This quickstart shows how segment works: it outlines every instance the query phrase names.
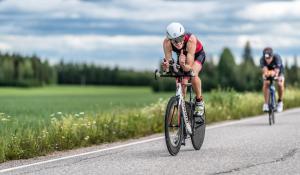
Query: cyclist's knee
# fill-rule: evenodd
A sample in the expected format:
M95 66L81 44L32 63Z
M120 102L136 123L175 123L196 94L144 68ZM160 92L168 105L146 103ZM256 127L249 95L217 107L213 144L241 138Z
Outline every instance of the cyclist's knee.
M198 82L202 82L201 81L200 77L196 75L195 77L192 77L191 82L192 84L196 84L196 85L200 83Z
M283 88L284 86L284 82L282 81L279 82L278 80L278 87Z
M198 75L202 68L202 65L198 63L194 62L193 67L192 65L192 69L196 76L197 75Z
M263 82L263 86L266 87L268 87L270 85L270 81L266 80Z

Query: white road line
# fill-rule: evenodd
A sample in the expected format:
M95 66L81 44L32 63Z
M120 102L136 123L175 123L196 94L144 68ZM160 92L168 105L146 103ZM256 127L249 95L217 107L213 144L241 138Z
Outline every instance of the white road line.
M69 159L82 156L93 154L107 151L117 149L126 147L139 144L150 142L162 139L165 137L163 136L159 137L135 142L130 143L102 149L94 151L87 152L79 154L68 156L58 158L44 161L34 163L10 168L0 170L0 173L8 172L24 168L38 165L45 164L58 161L63 160ZM223 123L210 126L209 125L206 129L208 130L223 127L237 124L244 123L262 118L262 116L257 116L259 117L253 117L236 121L231 121Z

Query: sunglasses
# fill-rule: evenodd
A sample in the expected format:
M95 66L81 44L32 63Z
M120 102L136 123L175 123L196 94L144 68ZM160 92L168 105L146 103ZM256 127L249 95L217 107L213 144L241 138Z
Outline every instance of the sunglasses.
M184 37L184 35L178 37L177 38L171 39L171 41L173 44L177 44L183 41Z

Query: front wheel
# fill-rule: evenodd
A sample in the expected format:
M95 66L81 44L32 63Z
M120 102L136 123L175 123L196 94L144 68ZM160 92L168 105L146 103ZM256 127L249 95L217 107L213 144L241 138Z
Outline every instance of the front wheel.
M272 117L272 124L275 124L275 112L273 110Z
M273 120L274 112L272 109L269 109L269 125L271 126L273 124Z
M165 139L168 150L171 155L175 156L179 152L181 145L183 137L183 127L180 114L180 108L178 105L178 99L174 96L175 97L171 97L168 103L165 115Z
M276 108L275 97L274 92L272 93L270 93L269 102L269 125L275 124L275 112Z

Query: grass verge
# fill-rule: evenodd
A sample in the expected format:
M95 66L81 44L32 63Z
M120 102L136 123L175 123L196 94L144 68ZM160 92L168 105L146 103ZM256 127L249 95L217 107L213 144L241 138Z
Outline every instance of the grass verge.
M163 118L167 101L160 99L158 102L141 109L127 110L123 113L120 111L93 115L84 113L72 114L55 113L52 117L50 123L39 123L34 125L23 123L3 113L0 114L1 139L0 140L0 163L8 160L29 158L46 154L55 151L70 149L120 140L130 138L140 137L155 133L162 132L163 128ZM239 93L232 91L214 91L205 95L206 102L207 122L209 123L226 120L239 119L250 116L261 114L262 98L262 94L256 93ZM289 88L286 92L284 101L285 109L300 106L300 90Z

